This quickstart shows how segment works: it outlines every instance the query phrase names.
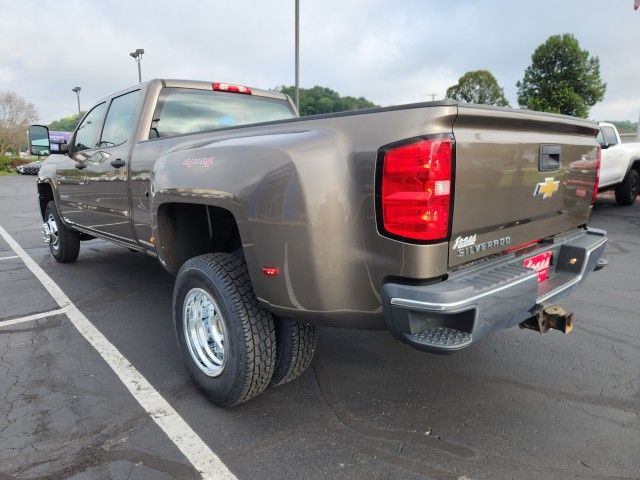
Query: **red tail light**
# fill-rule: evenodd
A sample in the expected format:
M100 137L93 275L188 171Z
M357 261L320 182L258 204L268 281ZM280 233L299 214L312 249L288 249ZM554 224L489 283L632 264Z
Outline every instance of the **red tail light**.
M250 88L245 86L231 84L216 82L212 84L213 91L222 91L234 93L246 94L251 95L252 93Z
M600 171L602 155L602 150L601 146L598 146L596 165L596 175L593 192L591 204L594 205L598 194L599 183L600 177Z
M382 224L386 232L409 239L425 241L442 240L448 236L451 198L452 164L452 140L447 138L424 139L414 143L390 149L384 153L381 190Z

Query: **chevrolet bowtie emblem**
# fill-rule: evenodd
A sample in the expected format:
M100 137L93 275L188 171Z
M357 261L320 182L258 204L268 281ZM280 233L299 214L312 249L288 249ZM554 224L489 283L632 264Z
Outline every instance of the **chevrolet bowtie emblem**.
M541 182L536 185L534 191L534 196L542 195L543 199L551 198L554 193L558 191L560 182L554 179L554 177L547 177L544 182Z

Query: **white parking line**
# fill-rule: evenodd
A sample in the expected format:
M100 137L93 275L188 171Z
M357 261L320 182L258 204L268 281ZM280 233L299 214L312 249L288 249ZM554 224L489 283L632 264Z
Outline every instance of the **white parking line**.
M0 257L0 261L5 260L13 259L18 258L20 257L16 255L14 255L12 256Z
M1 225L0 234L13 250L54 298L61 308L68 307L67 316L76 328L102 357L121 380L136 400L147 412L201 475L206 480L232 479L236 478L219 458L199 436L148 381L84 315L71 301L61 289L6 231Z
M0 322L0 328L21 323L32 321L53 316L67 313L68 307L55 310L34 314L27 316L6 320Z

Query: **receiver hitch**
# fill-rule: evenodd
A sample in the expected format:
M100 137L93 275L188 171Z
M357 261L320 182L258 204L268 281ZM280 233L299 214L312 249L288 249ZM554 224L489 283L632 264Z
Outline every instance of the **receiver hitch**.
M568 312L558 304L545 307L535 315L527 320L521 323L520 327L537 331L543 334L551 329L555 329L561 331L566 334L570 333L573 329L574 314L572 312Z

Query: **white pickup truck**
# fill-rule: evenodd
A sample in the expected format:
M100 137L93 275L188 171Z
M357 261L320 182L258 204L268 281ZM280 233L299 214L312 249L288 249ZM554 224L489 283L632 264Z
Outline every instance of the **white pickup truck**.
M600 132L596 138L602 148L602 157L600 171L599 191L615 189L616 200L619 205L626 206L633 204L639 192L640 180L640 143L622 143L617 129L614 124L600 122Z

